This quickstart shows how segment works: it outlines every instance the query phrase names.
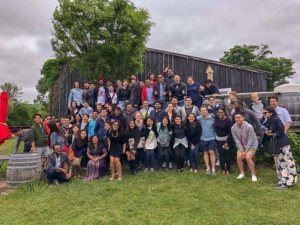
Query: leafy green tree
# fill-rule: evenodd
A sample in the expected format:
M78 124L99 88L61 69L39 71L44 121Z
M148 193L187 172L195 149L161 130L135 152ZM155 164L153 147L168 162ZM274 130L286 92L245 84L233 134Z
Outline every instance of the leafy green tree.
M90 79L94 80L101 74L108 75L113 79L125 77L142 69L142 53L145 49L145 44L150 34L151 25L149 13L144 9L136 8L132 2L128 0L113 0L109 1L105 0L58 0L59 4L53 15L53 26L54 30L51 42L54 51L57 57L67 61L73 69L79 70L82 74Z
M22 87L18 86L15 84L11 82L6 82L2 84L0 84L0 89L7 92L9 96L11 102L14 103L18 103L20 101L20 97L23 93L22 91Z
M252 68L257 69L268 71L272 73L272 79L268 81L268 89L273 90L277 86L283 84L288 83L288 78L292 77L295 73L293 66L294 62L290 59L285 58L281 57L278 58L274 57L269 57L272 53L272 51L268 49L268 45L263 45L259 46L255 45L245 45L241 46L237 45L227 51L224 52L224 56L220 60L221 62L235 64Z

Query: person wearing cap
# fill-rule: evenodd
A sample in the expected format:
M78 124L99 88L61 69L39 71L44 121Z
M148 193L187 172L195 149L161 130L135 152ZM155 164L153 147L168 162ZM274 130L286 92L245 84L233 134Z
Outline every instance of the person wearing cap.
M27 153L30 152L31 146L31 130L29 129L25 129L13 128L12 132L16 137L16 143L13 149L13 152L11 153L15 154L18 153L18 150L21 142L23 141L24 143L23 153Z
M203 83L205 83L204 90L204 96L208 95L212 95L215 96L219 95L219 89L217 85L215 84L213 84L212 80L208 79Z

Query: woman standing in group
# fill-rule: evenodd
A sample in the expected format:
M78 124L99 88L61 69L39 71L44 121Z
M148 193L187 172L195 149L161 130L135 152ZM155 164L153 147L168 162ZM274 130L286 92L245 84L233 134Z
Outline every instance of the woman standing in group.
M128 124L128 126L125 133L126 139L126 153L127 159L131 173L134 175L136 174L136 156L137 146L140 140L141 136L141 134L138 128L133 120L130 120Z
M168 117L169 121L173 124L175 120L175 118L177 115L175 111L174 112L174 108L172 104L170 102L167 106L166 110Z
M125 153L126 145L125 136L123 132L119 122L115 120L112 124L112 128L108 136L108 146L110 157L110 163L111 175L110 180L114 180L116 172L118 173L118 180L122 180L122 171L121 158L123 153Z
M290 141L286 133L285 134L285 129L283 124L277 115L275 109L271 107L266 107L266 116L268 120L267 127L265 134L270 137L274 135L281 150L281 153L274 155L274 159L278 178L278 183L275 187L276 189L283 190L287 189L297 182L297 174L296 165L292 153L290 145Z
M184 168L184 163L186 152L187 147L188 149L188 143L186 129L185 125L184 125L180 116L176 116L175 118L175 122L172 129L172 141L175 155L175 159L177 170L177 172L182 172Z
M72 144L72 148L74 155L74 157L72 161L72 165L73 165L72 169L74 177L80 177L81 169L81 162L84 154L87 154L88 138L86 130L82 130L81 132L80 130L79 136L75 138Z
M158 135L154 119L152 117L148 116L145 121L146 122L145 125L145 167L144 172L146 172L149 170L152 172L154 172L154 152L157 146L157 137Z
M215 117L215 121L214 125L216 136L216 141L219 154L220 165L222 170L223 175L229 175L233 157L232 156L232 149L234 145L234 141L231 132L231 128L233 124L231 120L226 116L224 108L219 108L217 111L217 116Z
M169 155L171 150L170 148L170 144L172 131L170 121L166 115L162 120L162 122L159 122L157 125L158 139L158 144L159 154L161 161L160 165L163 170L164 161L166 166L165 169L168 170L170 159Z
M73 120L72 124L75 125L77 125L80 129L81 126L82 118L80 114L75 114L74 116L73 114L73 118L72 122Z
M141 136L138 144L137 145L136 160L136 164L138 168L140 168L146 164L144 164L145 154L145 150L144 152L145 144L145 134L144 136L145 131L144 126L144 122L142 117L142 113L138 111L138 112L135 113L135 124L139 130Z
M76 101L72 101L71 104L71 105L68 109L67 115L71 116L73 118L74 115L80 112L79 111L79 110L77 106L77 102Z
M196 115L193 113L191 113L187 115L186 125L188 142L189 146L188 150L189 150L190 167L190 171L195 173L198 172L199 162L199 157L200 139L202 131L202 128L200 124L196 119Z
M48 125L48 126L50 130L50 147L51 147L55 144L59 144L62 150L63 148L64 150L64 141L62 135L60 135L59 130L56 123L54 122L56 121L50 121Z
M98 177L102 177L106 175L107 174L106 165L106 160L107 150L104 144L98 139L97 135L93 135L90 139L87 150L87 154L89 159L87 166L87 170L85 178L85 180L89 181L90 180L97 179Z
M128 100L129 100L130 94L130 92L128 80L123 80L123 85L120 89L119 87L117 94L118 98L118 106L121 108L122 112L125 108L125 101Z

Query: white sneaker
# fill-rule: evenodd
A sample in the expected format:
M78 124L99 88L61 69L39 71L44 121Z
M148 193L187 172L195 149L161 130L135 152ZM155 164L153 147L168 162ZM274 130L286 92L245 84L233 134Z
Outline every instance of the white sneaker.
M216 166L220 166L220 161L218 159L216 162Z
M253 175L252 176L252 182L257 182L257 176Z
M238 175L240 176L237 177L237 179L241 179L245 177L245 175L246 174L242 173Z

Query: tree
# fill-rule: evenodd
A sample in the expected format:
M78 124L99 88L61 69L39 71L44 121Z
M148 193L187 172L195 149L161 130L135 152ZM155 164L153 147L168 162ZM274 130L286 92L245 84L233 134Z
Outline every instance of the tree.
M14 103L18 103L19 101L20 96L23 94L22 89L22 87L18 86L15 84L11 82L5 82L5 83L0 85L0 89L7 92L9 96L11 102L12 101Z
M268 49L268 45L263 45L259 46L253 45L247 45L239 46L241 45L236 45L228 51L224 51L224 56L220 60L221 62L235 64L252 68L257 69L268 71L272 73L272 80L269 80L267 84L269 90L273 90L277 86L283 84L288 83L288 78L292 77L295 73L293 66L294 62L290 59L285 58L281 57L277 58L268 56L272 54L272 51Z
M145 44L150 34L151 25L149 13L145 10L136 8L130 0L113 0L109 1L105 0L58 0L59 4L53 15L53 23L54 31L51 43L57 58L65 60L71 65L71 68L78 70L85 76L93 80L101 74L108 75L113 79L125 77L142 69L142 52L146 49Z

